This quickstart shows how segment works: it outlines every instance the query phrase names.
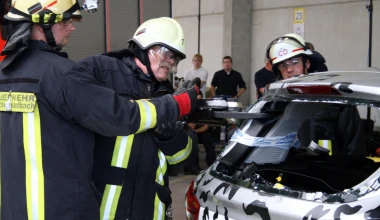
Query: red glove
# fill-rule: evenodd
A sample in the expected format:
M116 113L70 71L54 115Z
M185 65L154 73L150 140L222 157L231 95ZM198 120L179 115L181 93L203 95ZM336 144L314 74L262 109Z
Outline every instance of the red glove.
M196 107L197 96L199 92L199 87L201 83L201 82L200 78L196 77L191 81L192 82L188 81L183 82L176 92L173 94L173 98L177 101L179 112L179 117L182 117L187 115L194 111Z

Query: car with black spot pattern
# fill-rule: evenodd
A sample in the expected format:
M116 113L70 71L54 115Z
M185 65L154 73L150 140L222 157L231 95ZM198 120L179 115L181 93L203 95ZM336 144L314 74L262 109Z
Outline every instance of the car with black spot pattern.
M278 220L321 220L334 219L339 220L380 219L380 171L379 167L380 141L380 71L374 68L363 71L336 71L303 75L270 84L262 98L243 113L245 117L213 165L199 174L189 185L185 195L186 219L209 220L243 220L247 219Z

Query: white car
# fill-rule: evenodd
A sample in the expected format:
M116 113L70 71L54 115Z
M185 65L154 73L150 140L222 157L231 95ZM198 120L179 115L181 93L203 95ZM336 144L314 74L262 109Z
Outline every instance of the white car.
M380 147L379 139L380 121L380 70L365 71L316 73L297 77L271 84L263 98L250 108L245 114L244 119L215 163L209 168L198 175L190 184L186 192L185 201L187 219L216 220L243 220L247 219L280 220L300 220L349 219L353 220L366 219L380 219L380 164L375 151Z

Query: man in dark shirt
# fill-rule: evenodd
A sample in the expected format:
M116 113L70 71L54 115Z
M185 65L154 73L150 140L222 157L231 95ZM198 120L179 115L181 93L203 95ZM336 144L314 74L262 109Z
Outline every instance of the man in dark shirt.
M216 94L218 96L223 96L235 98L239 98L245 91L246 90L246 86L244 81L240 73L232 69L232 58L229 56L225 56L223 59L223 70L221 70L215 73L212 80L211 85L210 92L211 90L211 95L213 98ZM237 87L239 87L239 91L237 91Z
M263 93L264 93L265 87L266 85L271 83L275 81L276 80L276 76L272 71L272 66L267 57L265 57L265 66L261 69L255 73L255 85L257 89L257 99L259 99L261 98Z

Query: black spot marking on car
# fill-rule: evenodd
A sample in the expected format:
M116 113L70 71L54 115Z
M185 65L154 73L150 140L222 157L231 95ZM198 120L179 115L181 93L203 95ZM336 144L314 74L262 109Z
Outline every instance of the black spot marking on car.
M204 181L202 186L204 186L210 183L214 178L210 178L212 179L206 180Z
M218 211L218 206L216 206L216 211L213 216L213 220L216 220L217 219L219 214Z
M352 207L346 204L344 204L336 209L334 213L334 220L340 220L340 216L342 212L343 214L347 215L352 215L358 212L362 207L363 206L359 205L354 207Z
M209 220L209 210L207 206L206 207L203 212L202 219L202 220ZM207 216L207 219L206 218Z
M229 189L230 191L230 192L228 196L228 199L231 200L236 193L240 187L238 186L232 185L231 187L231 184L226 183L222 183L217 187L216 188L213 194L214 195L220 190L223 188L223 194L225 194Z
M316 220L319 219L325 215L330 211L330 209L324 210L323 209L324 206L323 205L319 205L315 207L308 212L303 218L303 220L309 220L311 218L312 220Z
M228 215L228 210L225 206L224 208L225 212L224 211L225 220L229 220Z
M264 220L269 220L271 219L269 214L268 207L266 207L266 203L265 202L261 202L257 200L255 200L246 207L244 203L241 205L243 205L243 209L246 215L252 215L256 213L260 215L260 217Z
M198 193L197 192L198 187L200 183L206 174L206 172L204 172L196 182L196 187L194 189L194 194Z
M208 194L210 193L210 190L206 192L203 191L200 196L200 199L202 199L204 203L207 201Z
M365 213L365 219L367 220L380 219L380 206L379 206L374 209L370 210Z
M313 81L322 81L330 79L341 75L337 74L327 74L322 76L317 76L319 77L315 80Z

